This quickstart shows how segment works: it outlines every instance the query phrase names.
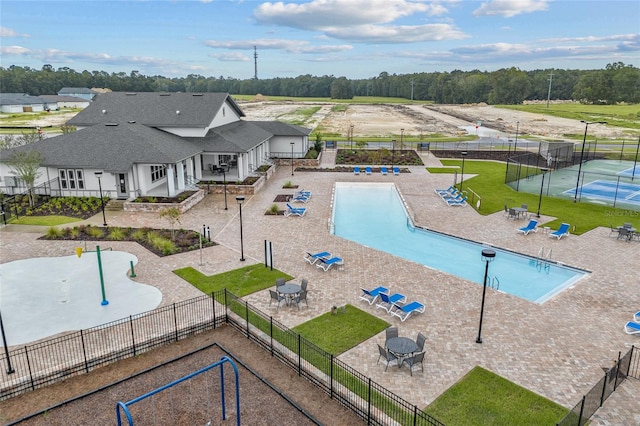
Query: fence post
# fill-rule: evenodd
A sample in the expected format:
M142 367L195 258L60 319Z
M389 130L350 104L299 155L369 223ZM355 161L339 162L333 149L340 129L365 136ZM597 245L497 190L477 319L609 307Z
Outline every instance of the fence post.
M83 333L83 329L80 329L80 334L83 352L83 355L85 367L85 371L88 373L89 372L89 368L87 360L86 350L84 338Z
M614 367L615 369L615 376L613 392L614 391L617 389L618 376L618 373L620 369L621 356L621 352L619 350L618 359Z
M367 397L367 424L371 424L371 379L369 376L368 380Z
M302 360L301 353L301 336L298 332L297 336L298 338L297 352L298 358L298 375L301 376L301 358Z
M578 426L581 426L582 424L582 419L584 408L585 403L586 395L584 395L581 402L581 406L579 415L578 420Z
M274 354L273 335L273 316L270 316L270 330L269 334L270 338L270 353L273 358Z
M177 343L178 339L178 328L177 317L176 306L175 301L172 306L173 307L174 321L174 330L175 340Z
M31 386L31 389L34 390L35 388L35 386L33 374L31 368L29 356L28 352L28 348L29 347L25 346L25 356L29 373L29 378Z
M213 328L215 331L216 327L217 320L216 315L216 310L215 303L216 301L215 292L212 292L211 296L213 313Z
M333 354L330 354L330 398L333 399L333 395L334 389L333 387L334 383L334 376L333 378L334 372L334 368L333 370L334 364L334 358Z
M136 356L136 350L135 337L133 324L133 320L131 314L129 318L129 319L132 343L133 356Z
M250 327L249 320L249 315L248 302L245 301L245 316L246 328L247 338L250 339L250 334L249 325Z

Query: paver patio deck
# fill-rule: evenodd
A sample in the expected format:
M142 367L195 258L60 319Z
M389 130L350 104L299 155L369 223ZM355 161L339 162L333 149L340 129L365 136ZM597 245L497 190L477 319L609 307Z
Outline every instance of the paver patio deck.
M249 302L291 327L329 310L333 305L352 304L399 326L401 336L415 337L419 331L427 336L424 372L410 376L408 368L384 370L384 366L375 364L378 357L376 343L384 343L384 332L341 355L341 359L420 408L426 406L475 366L479 365L569 408L577 403L603 375L603 368L610 368L620 351L625 352L640 340L623 332L622 327L640 307L640 244L623 242L609 237L609 229L600 228L559 240L551 239L542 232L525 236L516 233L518 224L506 219L502 212L483 217L470 207L450 208L432 190L451 186L452 175L430 174L422 167L411 167L411 173L384 176L377 174L356 176L351 173L296 171L293 177L287 167L281 167L259 193L246 199L243 205L244 262L239 261L240 249L238 207L233 196L228 196L228 210L224 210L223 195L211 195L181 217L181 227L197 230L204 224L210 226L212 238L220 245L199 251L159 258L134 243L116 242L109 245L115 249L128 251L138 256L137 281L155 285L163 292L163 305L201 294L170 271L190 265L208 275L263 261L264 240L273 242L274 266L296 278L309 280L309 308L294 309L269 307L269 295L267 290L247 296ZM535 256L542 246L553 249L553 260L592 271L590 275L541 306L506 294L487 289L483 328L483 345L476 342L482 289L476 284L329 234L333 184L337 181L394 181L404 198L414 222L418 225ZM6 226L0 234L0 263L35 256L69 255L78 243L67 241L38 241L40 229L31 234L18 227ZM426 304L426 311L402 323L382 310L358 301L360 286L372 288L381 285ZM640 390L640 380L627 380L591 421L593 425L640 424L640 409L636 400ZM287 180L312 193L304 218L264 215L278 194L291 194L294 190L281 188ZM166 227L166 221L151 213L109 212L108 225ZM344 270L322 271L303 260L305 251L326 251L345 259ZM438 159L423 153L425 163L435 163ZM88 221L101 225L101 216ZM541 225L554 218L542 216ZM321 166L330 166L329 154Z

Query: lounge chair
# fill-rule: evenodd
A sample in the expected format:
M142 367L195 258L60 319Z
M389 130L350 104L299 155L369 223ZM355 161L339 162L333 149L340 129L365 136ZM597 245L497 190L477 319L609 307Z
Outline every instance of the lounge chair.
M310 197L311 196L300 195L296 195L291 198L291 202L299 202L306 203L309 201Z
M359 167L354 167L354 175L359 175L360 171Z
M640 323L640 311L639 311L634 314L634 320L636 323Z
M367 175L371 175L371 167L367 166L366 168L365 166L365 172Z
M396 293L390 296L384 293L379 294L380 302L376 306L376 308L381 308L388 312L389 314L395 303L404 303L406 300L406 296L402 295L403 294Z
M383 175L387 175L387 168L385 167L381 167L381 174Z
M640 336L640 323L634 322L635 321L630 321L625 324L625 325L624 329L625 333L632 335L636 335Z
M393 315L398 316L401 320L403 322L410 317L412 313L416 312L423 313L425 310L425 306L417 301L415 301L405 305L394 304L394 308L389 312Z
M306 213L307 209L302 207L293 207L288 203L286 204L287 208L287 209L284 214L287 217L292 215L297 216L304 216Z
M462 206L466 205L466 203L467 197L463 197L459 199L445 200L446 201L448 206Z
M524 227L517 230L518 233L523 233L524 235L528 235L528 233L533 232L537 232L537 228L538 222L539 221L531 219L528 225Z
M386 371L387 371L389 364L394 361L398 362L398 358L393 354L385 348L384 348L379 344L378 343L379 353L379 357L377 363L379 363L380 359L383 358L386 362L385 372Z
M399 167L393 167L393 171L394 175L399 175L400 173L400 171Z
M331 258L331 254L329 252L325 251L323 252L313 253L307 252L304 258L306 261L312 265L316 263L320 258L328 259Z
M380 286L372 290L368 290L361 287L362 293L360 297L361 300L364 300L371 305L375 302L381 293L388 293L388 289L382 286Z
M560 239L564 236L568 236L569 234L569 229L570 225L567 223L562 223L560 227L556 230L550 233L548 237L555 237L559 240Z
M457 192L457 188L450 186L449 188L445 189L435 189L435 192L439 195L452 195L456 193Z
M311 191L299 190L299 192L298 190L294 196L294 197L298 197L301 196L310 198L311 196Z
M329 259L318 258L318 263L316 263L316 266L324 270L325 272L329 270L333 265L342 266L344 263L343 259L339 257L333 257Z

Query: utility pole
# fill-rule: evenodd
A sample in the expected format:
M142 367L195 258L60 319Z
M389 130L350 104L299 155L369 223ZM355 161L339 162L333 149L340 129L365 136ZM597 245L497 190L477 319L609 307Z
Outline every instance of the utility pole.
M412 78L411 83L411 101L413 101L414 97L414 81Z
M257 80L258 78L258 69L257 60L258 56L257 51L257 46L254 45L254 79Z
M549 107L550 97L551 92L551 88L552 82L553 73L552 71L549 75L550 78L549 79L548 96L547 101L547 108Z

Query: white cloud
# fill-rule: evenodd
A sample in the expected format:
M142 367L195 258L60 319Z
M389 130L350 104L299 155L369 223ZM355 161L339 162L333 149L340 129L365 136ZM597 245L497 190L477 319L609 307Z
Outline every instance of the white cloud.
M321 45L317 46L311 45L308 41L281 39L256 39L254 40L222 41L216 41L210 40L205 42L206 45L213 48L219 48L241 50L252 50L254 46L263 49L283 50L292 53L317 53L338 52L352 49L351 45Z
M0 47L0 53L4 55L27 56L31 55L31 50L23 47L21 46L2 46L4 47Z
M226 62L248 62L250 59L250 57L241 53L237 52L227 52L229 53L225 53L216 55L210 55L213 57L221 61Z
M20 34L18 33L14 30L6 27L0 26L0 37L29 37L29 35L27 34Z
M335 38L346 39L354 42L371 43L379 44L406 43L463 39L468 37L464 32L460 31L448 24L428 24L417 26L386 26L368 25L326 28L325 33Z
M509 18L520 14L536 12L547 10L549 0L492 0L487 2L482 3L480 7L473 12L473 16L501 16Z

